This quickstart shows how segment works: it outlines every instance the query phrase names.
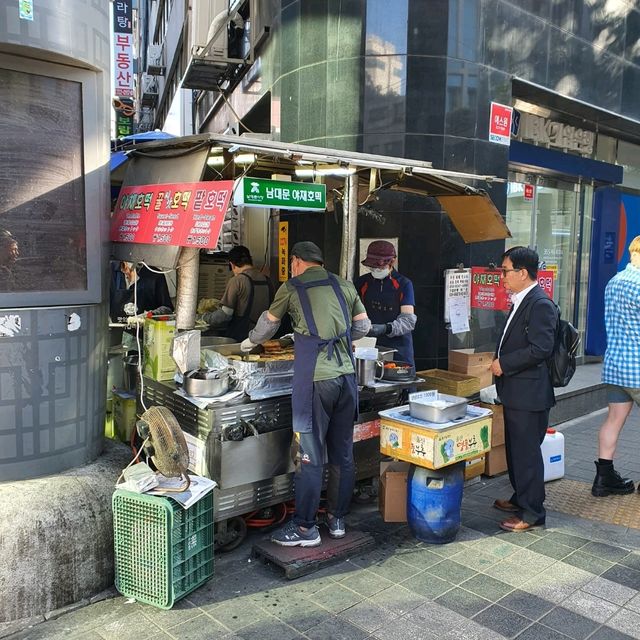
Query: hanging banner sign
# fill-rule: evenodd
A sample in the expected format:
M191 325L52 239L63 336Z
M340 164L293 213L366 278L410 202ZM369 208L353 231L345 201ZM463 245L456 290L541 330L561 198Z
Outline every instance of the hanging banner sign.
M322 184L282 181L254 178L241 178L236 183L233 202L234 206L243 205L261 208L272 208L294 210L311 210L324 211L326 207L326 186Z
M480 267L472 267L471 272L471 307L479 309L507 311L510 306L509 296L502 284L502 275L500 270Z
M115 95L119 97L134 97L133 49L132 4L131 0L114 0L113 5L113 35L114 57L114 73Z
M510 144L512 114L513 110L512 107L493 102L491 102L490 113L489 141L509 146Z
M289 259L288 255L288 222L284 221L281 221L278 226L278 278L281 283L288 280Z
M229 180L191 183L181 183L124 187L121 189L112 219L110 239L114 241L178 246L198 248L215 248L217 244L233 188L233 182Z

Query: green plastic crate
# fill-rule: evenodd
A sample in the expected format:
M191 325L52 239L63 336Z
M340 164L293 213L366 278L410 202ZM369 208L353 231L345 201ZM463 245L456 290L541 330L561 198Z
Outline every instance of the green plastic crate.
M210 579L214 572L214 514L213 491L186 510L169 498L116 490L112 499L114 523L115 586L122 595L165 609L170 609L174 603Z

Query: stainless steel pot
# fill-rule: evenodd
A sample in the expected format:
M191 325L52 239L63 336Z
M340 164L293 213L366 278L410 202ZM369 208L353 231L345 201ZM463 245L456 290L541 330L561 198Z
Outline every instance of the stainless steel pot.
M355 358L356 377L357 379L358 385L363 386L369 385L380 378L377 374L379 369L381 377L383 370L383 362L371 359Z
M224 394L230 389L231 378L229 370L218 370L199 369L190 371L184 373L183 386L184 390L188 395L198 397L216 397Z

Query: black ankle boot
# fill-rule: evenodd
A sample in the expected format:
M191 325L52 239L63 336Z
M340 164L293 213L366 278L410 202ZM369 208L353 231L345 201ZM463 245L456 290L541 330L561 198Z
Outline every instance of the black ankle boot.
M606 464L595 462L597 470L595 478L592 487L592 495L598 497L602 497L613 494L620 495L633 493L635 489L633 481L626 478L622 478L618 472L616 471L611 463Z

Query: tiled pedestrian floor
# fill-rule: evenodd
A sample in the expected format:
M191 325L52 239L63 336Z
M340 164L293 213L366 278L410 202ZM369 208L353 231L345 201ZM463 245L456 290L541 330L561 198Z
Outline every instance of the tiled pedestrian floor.
M490 507L494 497L507 495L505 477L467 487L463 507L463 525L455 543L447 545L428 545L413 539L406 525L384 524L373 507L360 507L348 519L348 524L373 533L379 543L374 550L296 581L286 581L276 569L251 559L249 543L230 554L219 554L214 579L166 612L117 597L78 610L13 636L17 640L56 640L60 639L117 640L156 638L186 640L236 639L287 640L297 638L358 640L367 638L383 640L418 639L496 639L506 638L563 640L640 638L640 531L581 519L557 513L550 513L548 527L523 534L503 533L496 525L504 515Z
M563 479L548 484L546 488L546 508L589 519L640 529L640 497L637 493L620 496L611 496L604 498L596 498L591 495L591 484L567 479Z

